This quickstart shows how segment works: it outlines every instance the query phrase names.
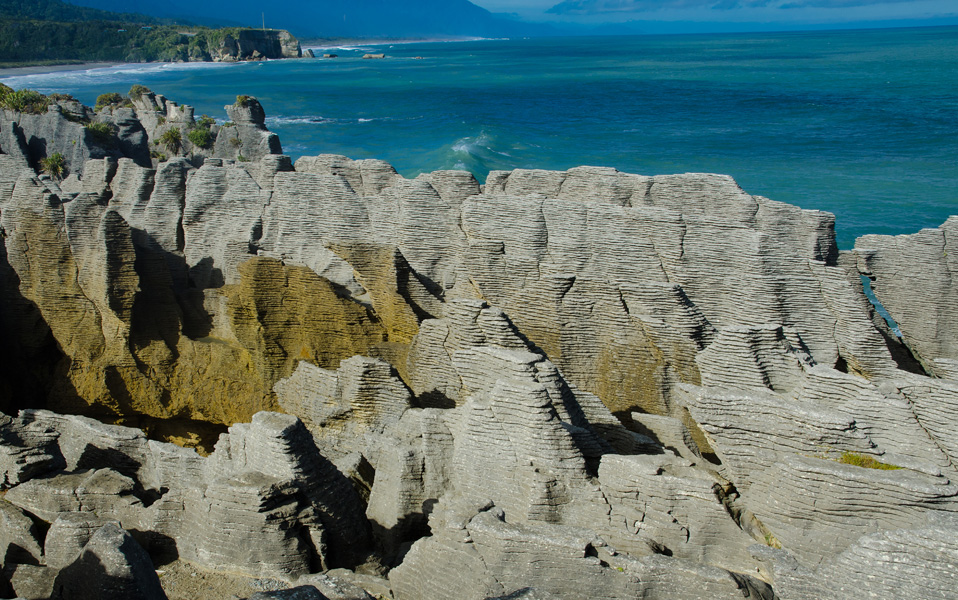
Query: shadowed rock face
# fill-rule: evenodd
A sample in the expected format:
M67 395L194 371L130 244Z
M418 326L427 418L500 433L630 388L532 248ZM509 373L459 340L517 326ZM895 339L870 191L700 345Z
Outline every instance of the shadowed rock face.
M958 497L958 408L948 247L953 222L912 236L860 238L854 254L836 251L832 216L749 195L727 177L702 174L644 177L601 168L493 172L482 186L469 173L448 171L404 179L387 163L326 155L291 162L265 127L262 106L247 97L227 109L236 127L217 128L212 149L182 148L148 164L118 145L116 155L71 157L74 174L61 181L35 174L29 140L59 125L50 147L73 130L57 112L0 126L0 301L5 353L0 389L11 416L0 418L0 487L7 489L3 519L24 541L7 545L14 587L71 575L109 521L116 521L154 556L170 552L207 569L294 580L334 566L366 566L350 582L400 598L598 597L701 598L839 598L854 588L895 597L911 577L927 578L927 596L949 588ZM97 118L120 118L152 143L162 132L194 126L193 110L144 91L129 109L104 109ZM32 405L133 423L149 417L185 440L198 422L228 426L209 457L84 417L21 409ZM878 319L859 283L867 275L903 337ZM53 524L42 542L31 527L30 515ZM887 567L894 553L913 553L903 565L900 577Z

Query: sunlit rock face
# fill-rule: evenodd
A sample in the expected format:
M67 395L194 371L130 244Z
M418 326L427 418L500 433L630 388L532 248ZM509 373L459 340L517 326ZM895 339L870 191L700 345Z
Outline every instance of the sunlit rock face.
M325 155L290 161L264 124L265 112L249 97L228 109L235 126L217 128L211 148L144 157L141 151L172 129L196 126L193 110L146 91L125 107L91 110L58 104L48 114L0 124L0 328L2 332L0 453L5 584L23 590L48 580L65 598L83 564L105 555L125 587L157 593L142 556L172 556L212 572L295 581L335 566L348 585L401 598L734 598L846 598L852 589L894 598L906 588L924 598L954 587L955 527L958 405L948 247L955 220L911 236L860 238L853 253L837 251L832 216L749 195L726 176L703 174L644 177L602 168L492 172L484 185L463 171L441 171L406 180L385 162ZM51 148L77 140L64 175L39 174L27 138L50 134ZM99 155L75 118L113 119L118 143ZM862 291L861 276L868 277L899 330L880 319ZM928 595L906 586L919 576ZM33 519L51 524L44 538Z

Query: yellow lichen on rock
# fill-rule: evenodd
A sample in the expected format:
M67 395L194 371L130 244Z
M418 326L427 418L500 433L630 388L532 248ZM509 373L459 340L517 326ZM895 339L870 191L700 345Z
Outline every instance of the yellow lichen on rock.
M338 296L333 284L306 267L286 265L276 259L256 257L240 265L241 283L224 287L223 293L228 297L228 312L234 335L251 354L258 376L271 387L273 383L290 375L303 354L313 357L312 363L325 368L336 368L341 360L357 354L368 355L372 346L388 340L388 332L367 308L351 300Z

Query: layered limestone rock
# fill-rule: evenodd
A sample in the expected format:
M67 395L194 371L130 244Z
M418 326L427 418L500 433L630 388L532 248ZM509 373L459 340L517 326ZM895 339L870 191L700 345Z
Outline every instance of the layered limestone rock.
M241 97L227 109L234 127L218 128L212 156L260 160L247 164L212 159L198 170L182 158L161 164L153 174L122 161L115 170L90 163L83 185L96 176L99 204L107 203L132 229L143 311L150 314L128 337L145 337L135 358L163 375L142 383L134 374L122 375L123 387L152 388L151 395L171 394L172 413L231 424L243 410L192 409L177 399L184 357L208 355L218 365L235 364L233 379L250 380L247 369L256 370L258 380L228 394L211 390L217 398L246 396L245 407L273 408L271 387L303 359L328 369L351 354L375 355L390 361L417 395L434 391L454 401L459 390L440 390L405 357L423 321L444 316L458 298L481 298L506 315L522 341L550 359L579 390L596 394L608 406L626 416L634 409L685 418L670 399L674 383L702 383L695 355L711 343L717 329L768 323L787 328L791 341L817 361L871 377L895 371L895 364L871 318L867 302L838 263L831 216L747 195L729 179L705 174L648 178L582 167L565 173L529 171L493 172L484 188L466 173L438 172L407 181L386 163L327 156L300 159L295 166L278 158L279 144L264 128L264 110L254 98ZM246 282L268 280L270 289L294 283L295 293L320 293L300 266L329 281L348 313L368 308L386 331L363 326L345 333L351 350L324 354L310 341L284 340L276 350L268 335L250 334L244 314L272 312L244 294ZM193 127L193 110L142 90L133 102L154 142L164 127ZM288 264L252 263L244 280L240 265L258 253ZM207 339L228 341L229 352L196 342ZM61 203L76 202L71 192L51 190ZM80 396L100 405L104 400L85 388ZM226 138L235 134L235 149L225 149ZM294 309L294 321L312 318ZM346 322L364 321L359 313ZM100 213L85 211L87 221Z
M137 543L130 534L115 523L107 523L97 530L84 547L77 560L59 572L54 582L52 599L63 600L136 598L146 600L165 600L166 596L148 555Z
M226 32L219 44L207 48L209 55L203 59L219 62L231 62L241 60L259 60L266 59L299 58L304 55L297 39L285 30L240 29L235 31Z
M856 240L855 251L860 273L872 279L872 287L876 296L898 325L902 338L918 359L926 371L939 377L954 378L955 370L953 362L958 360L958 314L955 307L955 290L952 284L952 274L958 270L958 257L949 251L958 235L958 218L952 217L936 229L925 229L913 235L894 236L867 235Z
M799 564L787 551L754 547L755 554L767 565L773 580L777 596L789 600L800 600L829 597L842 600L861 597L865 594L875 597L889 598L905 596L914 593L924 598L947 597L952 594L956 576L952 567L956 557L954 532L956 523L953 517L932 515L927 524L911 529L902 529L867 535L856 540L833 561L816 569L809 569ZM918 591L914 587L916 582L921 582Z
M402 565L391 572L390 581L397 598L439 599L454 595L468 598L521 597L509 594L531 587L555 598L593 597L614 598L739 598L744 596L771 599L773 595L767 585L742 575L734 576L717 568L707 568L660 556L635 559L618 553L587 530L568 529L546 524L513 525L506 520L501 510L486 508L473 517L439 523L433 527L434 535L415 544Z
M411 394L399 378L393 375L391 366L384 361L357 356L341 361L339 369L335 371L323 369L301 361L292 376L279 382L275 387L280 406L288 413L299 416L313 431L319 431L325 454L339 456L362 451L390 425L396 424L411 405Z
M317 449L312 436L297 418L276 413L257 413L250 424L234 426L219 442L216 450L208 459L173 445L148 440L136 429L102 425L88 418L60 415L46 411L23 411L17 418L5 417L8 426L52 432L48 437L8 439L4 446L40 450L59 457L59 462L46 461L13 482L0 503L0 516L6 525L1 540L9 564L41 565L50 581L55 578L54 597L85 597L83 593L102 593L104 598L153 597L145 592L113 587L127 580L143 586L143 576L113 552L143 554L133 562L150 561L141 545L156 558L178 556L205 568L292 581L321 567L352 566L365 560L370 549L370 527L363 514L363 503L348 481ZM103 561L104 590L80 584L97 572L90 553ZM33 519L51 524L44 537L37 536ZM134 532L136 542L124 530Z
M73 156L69 178L37 177L29 137L87 111L62 102L46 116L0 123L0 303L6 356L0 381L6 407L40 406L149 426L150 435L203 446L210 456L149 438L138 430L40 409L0 416L1 517L22 543L3 537L6 581L35 597L51 595L40 583L71 580L91 556L116 556L126 529L155 560L177 556L201 569L280 579L302 587L273 593L290 597L338 591L313 575L336 566L358 568L341 576L371 593L401 598L620 597L848 598L852 590L897 597L912 579L928 582L914 597L934 597L954 588L950 534L958 507L957 358L950 355L947 239L954 223L907 238L863 237L854 254L837 252L832 216L748 195L728 177L700 174L646 177L599 168L493 171L483 186L466 172L441 171L406 180L385 162L326 155L289 160L265 125L265 111L255 99L240 96L228 109L231 127L197 121L192 108L139 89L131 108L105 107L94 117L115 124L114 154ZM901 338L879 318L860 287L865 273L900 328ZM196 432L200 423L230 426L214 446ZM196 127L210 127L211 148L181 141ZM900 281L916 262L938 266ZM65 125L55 139L81 135ZM158 157L160 137L170 155Z

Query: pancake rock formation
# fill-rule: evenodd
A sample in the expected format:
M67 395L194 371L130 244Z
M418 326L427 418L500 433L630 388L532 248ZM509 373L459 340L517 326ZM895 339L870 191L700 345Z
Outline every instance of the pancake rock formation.
M853 251L838 251L832 215L749 195L725 175L693 174L646 177L603 168L493 171L482 185L467 171L438 171L407 180L385 162L326 155L289 160L255 99L243 95L227 108L230 126L195 119L193 109L136 87L129 98L94 111L61 97L42 116L4 113L0 128L0 352L0 596L31 598L392 598L401 599L583 598L955 598L958 587L958 360L950 243L957 221L902 237L864 236ZM53 151L64 155L65 171L37 174ZM895 323L888 323L864 295L864 277ZM92 122L108 124L109 140L89 134Z

